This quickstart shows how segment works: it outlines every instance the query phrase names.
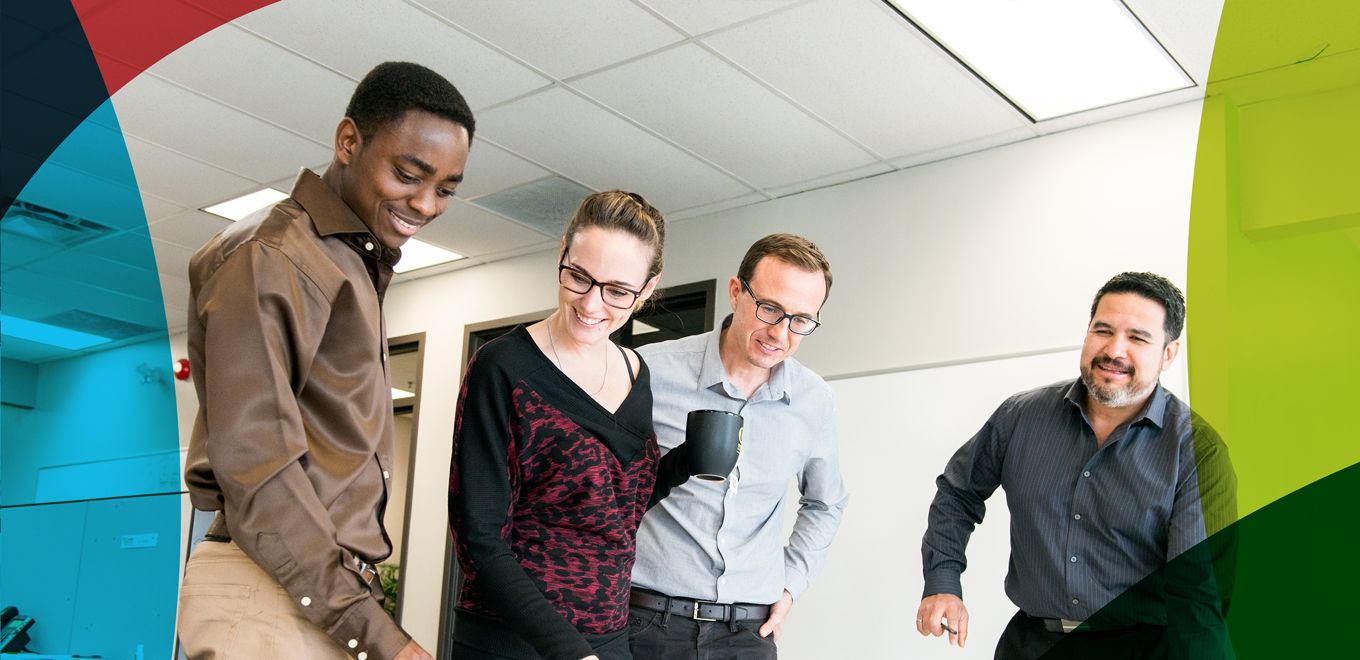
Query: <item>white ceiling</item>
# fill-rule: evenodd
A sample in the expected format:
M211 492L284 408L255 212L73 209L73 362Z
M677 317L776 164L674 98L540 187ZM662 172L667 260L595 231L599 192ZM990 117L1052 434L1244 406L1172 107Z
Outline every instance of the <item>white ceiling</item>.
M373 66L388 59L419 62L441 72L460 88L476 112L478 128L465 182L450 210L420 237L471 257L452 267L464 267L547 248L554 238L470 203L486 195L555 174L595 190L620 187L640 192L674 220L869 176L1202 96L1202 87L1034 124L879 0L345 0L285 0L240 18L180 48L123 88L113 98L144 201L172 333L186 327L187 257L226 223L197 209L269 184L287 191L299 166L322 167L329 161L333 132L356 82ZM1129 0L1125 2L1201 86L1208 68L1221 0Z

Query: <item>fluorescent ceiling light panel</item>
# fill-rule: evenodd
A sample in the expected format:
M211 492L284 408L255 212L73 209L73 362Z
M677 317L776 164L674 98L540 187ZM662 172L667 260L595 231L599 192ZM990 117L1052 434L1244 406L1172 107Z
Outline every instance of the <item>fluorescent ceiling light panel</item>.
M287 198L288 194L272 188L265 188L218 204L203 208L203 211L234 221L239 221L253 213Z
M464 258L462 255L422 241L410 239L401 247L402 257L393 270L398 273L403 273L440 264L454 261Z
M110 342L110 338L77 331L62 327L0 314L0 332L5 336L34 342L70 350L79 350Z
M1037 121L1194 86L1194 82L1120 0L891 0L898 8Z
M391 388L392 396L394 400L413 397L416 395L412 392L393 387Z

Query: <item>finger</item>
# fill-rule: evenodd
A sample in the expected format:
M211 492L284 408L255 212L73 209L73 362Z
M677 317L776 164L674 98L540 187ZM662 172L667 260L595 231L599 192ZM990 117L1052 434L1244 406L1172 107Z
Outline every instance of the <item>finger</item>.
M923 623L927 612L927 605L924 599L918 609L916 615L915 626L919 634L925 637L928 633Z
M945 615L946 607L942 604L936 604L930 611L925 619L925 623L928 627L930 632L933 636L939 637L945 633L944 629L938 624Z
M959 623L957 628L958 632L958 641L960 649L964 648L968 634L969 618L965 609L960 618Z
M774 628L772 624L767 621L767 622L761 625L758 631L759 635L763 638L768 636L772 632Z

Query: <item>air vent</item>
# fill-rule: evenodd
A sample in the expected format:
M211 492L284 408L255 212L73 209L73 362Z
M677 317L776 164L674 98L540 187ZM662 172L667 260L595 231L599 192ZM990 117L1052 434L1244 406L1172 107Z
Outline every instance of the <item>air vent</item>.
M471 200L472 203L524 224L552 238L560 237L580 202L593 191L574 182L558 176L550 176Z
M81 332L117 340L150 334L157 331L164 332L163 328L159 329L128 322L80 310L67 310L39 320L44 323Z
M36 204L16 199L0 223L0 228L3 232L21 236L48 244L67 248L77 246L113 234L116 230L105 225Z

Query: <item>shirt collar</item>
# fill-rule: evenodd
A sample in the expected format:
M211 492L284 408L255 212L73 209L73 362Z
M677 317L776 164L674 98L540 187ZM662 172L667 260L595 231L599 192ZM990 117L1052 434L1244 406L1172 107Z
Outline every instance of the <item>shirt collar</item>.
M310 169L303 168L296 179L290 196L304 208L312 219L318 235L325 237L341 234L344 241L361 254L365 253L364 244L373 243L377 258L391 267L402 257L400 250L390 248L381 243L367 226L332 188Z
M1128 422L1130 426L1141 421L1146 420L1159 428L1165 428L1167 411L1167 404L1168 392L1158 383L1154 389L1148 400L1137 415L1132 418ZM1076 407L1085 420L1086 414L1084 405L1088 392L1081 378L1076 378L1068 388L1064 398Z
M711 333L706 344L698 382L698 389L710 389L720 384L728 394L736 396L738 389L729 381L720 353L722 331L727 329L731 324L733 316L729 313L723 321L719 330ZM770 377L765 386L769 400L782 400L787 403L791 402L788 384L787 358L772 368ZM745 394L747 398L754 396L753 392Z

